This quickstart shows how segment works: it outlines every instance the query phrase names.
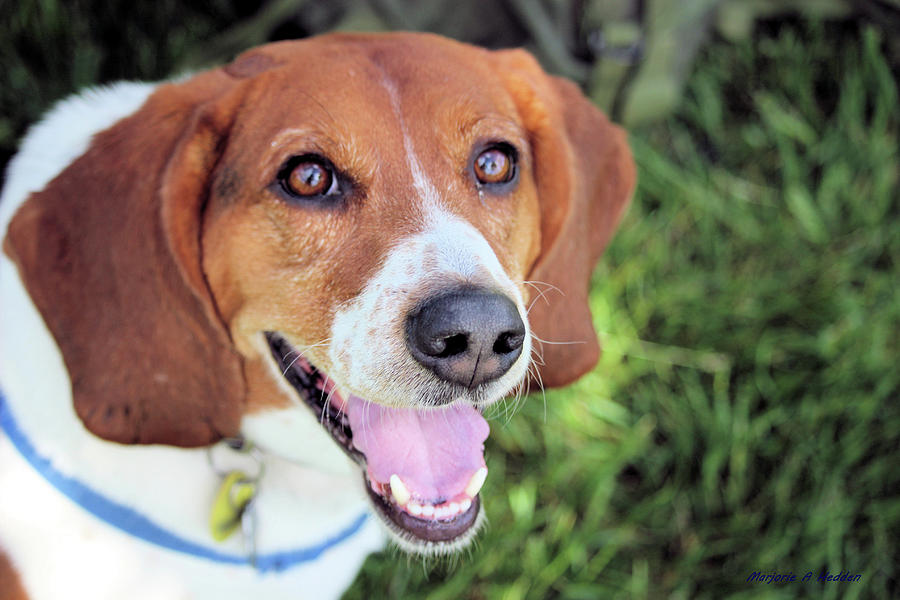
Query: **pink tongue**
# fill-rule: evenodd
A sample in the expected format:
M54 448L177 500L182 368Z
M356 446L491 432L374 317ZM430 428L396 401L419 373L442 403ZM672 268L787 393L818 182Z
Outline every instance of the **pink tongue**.
M353 445L366 456L370 479L380 483L388 483L392 474L397 474L407 487L413 497L425 502L452 499L463 491L476 471L485 464L483 456L483 444L489 433L489 425L472 405L457 403L442 409L421 410L392 408L368 402L351 394L346 409L353 435Z

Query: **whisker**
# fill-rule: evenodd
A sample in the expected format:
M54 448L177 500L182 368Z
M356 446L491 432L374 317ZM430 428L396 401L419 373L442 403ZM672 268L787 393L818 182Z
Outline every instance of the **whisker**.
M326 396L320 417L320 421L323 425L332 399L337 390L337 387L333 385L331 391ZM322 385L322 389L323 393L331 376L326 373ZM338 419L340 416L342 408L338 410Z
M532 309L536 304L538 300L543 296L539 295L532 299L530 303L526 308L526 316L529 316Z
M543 407L544 419L545 424L547 420L547 409L546 390L542 380L541 374L539 369L535 368L533 372L538 385L541 392Z
M554 345L572 345L585 344L587 341L551 341L542 339L538 336L532 331L531 336L543 344Z
M283 369L282 376L286 375L293 365L311 349L325 345L330 342L330 338L306 346L304 346L302 351L295 349L291 350L286 356L285 358L291 354L295 353L298 355Z
M523 382L516 386L515 393L510 402L504 403L505 426L509 424L512 418L518 411L522 404L523 400L522 391L525 383Z
M531 393L530 386L532 379L537 383L546 404L545 389L543 383L539 366L544 366L543 356L541 350L537 345L532 346L532 351L528 367L527 372L530 377L527 377L525 381L528 387L526 395Z
M543 341L538 338L532 333L532 337L536 340L542 345L539 349L538 344L532 344L532 355L530 358L530 365L535 364L542 366L545 366L545 362L543 359L543 346L542 348Z
M528 281L523 279L522 284L529 285L534 288L540 293L543 294L543 291L537 287L538 284L546 286L551 290L557 292L564 297L566 295L564 291L558 287L552 284L546 282L535 280Z
M328 394L326 401L326 405L330 404L335 394L338 394L340 397L337 386L333 385L331 390ZM341 396L344 400L344 406L338 407L337 418L340 418L343 413L348 402L348 398L344 398Z
M522 284L528 285L532 287L537 291L537 295L533 299L531 304L528 309L530 312L530 307L534 305L535 302L539 299L543 299L549 305L550 301L549 300L541 289L536 286L533 282L523 281Z
M550 283L538 280L524 280L521 282L532 286L543 285L549 288L560 293L560 294L565 295L565 293L558 287Z

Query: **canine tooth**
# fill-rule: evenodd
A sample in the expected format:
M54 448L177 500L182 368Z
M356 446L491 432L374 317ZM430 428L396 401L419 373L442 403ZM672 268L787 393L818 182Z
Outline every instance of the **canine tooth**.
M399 506L404 506L409 502L411 495L405 485L397 474L393 474L390 478L390 485L393 498Z
M455 502L450 502L449 507L450 515L454 515L459 513L461 508L459 503Z
M406 506L407 511L414 516L418 516L422 514L423 507L417 503L410 501Z
M473 498L478 494L484 483L487 475L487 467L481 467L475 472L465 490L465 493L469 496Z
M460 504L460 511L464 513L468 511L472 504L472 500L468 498L465 498Z
M424 504L422 507L422 515L428 517L429 517L433 516L435 512L435 508L433 505L429 504Z
M434 516L439 519L443 519L449 516L449 508L446 506L435 507L435 512Z

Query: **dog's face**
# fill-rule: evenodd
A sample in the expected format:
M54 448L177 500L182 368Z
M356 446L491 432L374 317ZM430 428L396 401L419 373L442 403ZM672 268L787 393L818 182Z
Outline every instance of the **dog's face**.
M475 408L500 400L523 382L531 355L524 281L539 251L539 208L527 132L513 99L492 65L471 60L486 53L463 47L345 46L337 56L333 47L318 46L301 62L290 62L259 78L260 98L237 112L220 170L214 172L202 234L204 266L212 293L238 347L247 361L264 363L248 377L249 397L262 403L285 404L285 395L270 393L273 378L292 381L301 396L308 395L300 381L316 372L329 386L328 409L311 401L341 443L366 465L366 481L387 521L408 541L456 542L467 537L478 517L477 488L485 467L481 449L487 429ZM289 94L270 94L268 88L291 90L291 83L303 81L306 91L298 102ZM409 437L368 443L362 437ZM434 409L412 420L408 412ZM423 455L414 461L404 455L411 451ZM422 427L433 439L420 439Z
M229 66L157 92L142 110L146 131L136 117L117 126L96 144L100 158L122 155L132 135L157 136L167 148L143 161L159 179L139 184L119 172L98 184L95 168L77 162L23 207L10 229L7 250L17 260L30 291L64 351L79 415L96 434L119 441L203 444L241 429L257 438L269 416L303 410L307 420L287 442L287 455L327 438L360 464L372 505L406 549L439 552L459 548L472 538L482 515L478 494L486 473L482 446L489 430L479 410L522 388L527 376L556 385L570 381L595 363L597 348L585 300L591 268L616 225L633 187L633 167L622 135L570 86L547 77L524 52L490 52L426 35L385 36L335 36L267 46L244 55ZM161 227L150 254L165 254L161 275L116 283L117 295L140 294L134 317L121 305L92 316L127 336L152 327L164 348L148 348L126 382L101 380L99 361L69 339L97 326L85 312L59 307L61 296L80 306L107 296L69 281L83 269L97 282L96 249L65 257L52 276L38 274L38 250L27 237L39 226L52 247L71 248L72 231L98 228L144 259L146 253L102 221L110 210L123 211L121 195L135 201L123 222L146 217ZM74 212L59 196L74 184L115 201L92 216ZM146 293L163 295L162 307L147 307ZM190 399L172 407L172 394ZM540 339L568 344L541 347ZM152 382L140 385L149 367ZM128 279L127 266L113 271Z
M212 175L211 194L202 229L204 269L219 308L239 348L247 357L256 355L262 332L276 332L337 383L339 389L391 407L439 406L461 397L470 402L491 402L503 396L522 380L529 357L524 282L540 248L539 207L527 132L513 99L491 64L477 63L460 72L468 58L488 54L465 46L344 45L337 55L333 46L321 45L306 54L306 60L288 62L257 77L250 101L237 112L221 165ZM513 304L516 317L496 334L517 332L523 350L488 374L480 364L473 386L455 380L439 359L421 355L408 330L410 316L432 298L452 292L480 294L482 304L495 295ZM305 91L298 99L291 87L301 81ZM483 355L485 364L498 362L493 352Z

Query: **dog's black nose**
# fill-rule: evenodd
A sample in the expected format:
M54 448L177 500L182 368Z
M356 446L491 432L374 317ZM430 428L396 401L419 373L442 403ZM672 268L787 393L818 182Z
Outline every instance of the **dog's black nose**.
M406 325L408 347L413 357L443 380L471 388L498 378L506 373L521 353L526 329L512 300L501 294L475 289L463 289L431 297L409 314Z

